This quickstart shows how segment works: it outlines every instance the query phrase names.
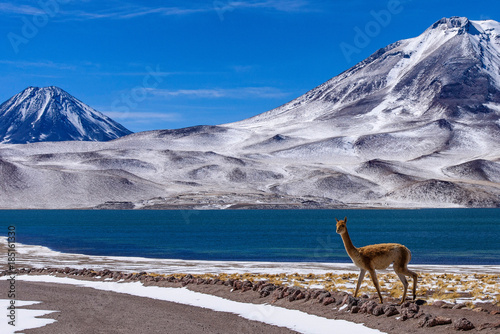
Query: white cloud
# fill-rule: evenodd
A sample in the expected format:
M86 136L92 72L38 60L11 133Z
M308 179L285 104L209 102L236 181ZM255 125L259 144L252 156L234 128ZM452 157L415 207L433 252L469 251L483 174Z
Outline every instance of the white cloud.
M137 7L135 6L131 8L118 8L108 11L102 11L96 12L79 10L77 11L65 11L64 14L67 19L85 20L102 19L129 19L153 14L166 16L177 15L184 15L208 11L202 8L196 9L172 7L148 8L150 7Z
M162 121L179 121L182 117L176 113L165 113L143 112L127 112L107 111L102 113L113 119L118 120L129 120L137 122Z
M313 7L308 1L304 0L268 0L266 1L232 1L228 2L228 6L232 6L236 8L247 8L268 9L272 9L278 11L286 12L290 12L301 11L301 12L308 11Z
M12 3L4 2L0 2L0 12L11 14L33 15L43 14L45 12L40 8L27 5L21 5Z
M156 89L149 89L148 92L154 96L165 97L173 97L184 96L196 98L247 98L251 97L264 98L281 98L289 96L290 92L284 92L278 88L270 87L244 87L240 88L226 88L204 89L182 89L178 90Z
M72 70L76 69L76 67L72 65L61 63L55 63L51 61L35 61L37 62L29 61L16 61L4 60L0 60L0 64L14 66L20 68L47 68L63 70Z
M61 5L57 7L57 20L61 21L82 20L113 19L130 19L143 16L151 15L170 16L187 15L201 13L217 12L222 4L225 11L252 9L269 9L281 12L310 12L314 7L309 2L309 0L269 0L239 1L222 1L211 2L213 1L199 3L190 7L173 6L169 7L151 7L129 3L118 2L114 4L110 4L110 9L101 9L102 6L92 8L88 6L82 9L73 9L75 4L82 6L82 2L72 1L72 3ZM34 15L45 14L44 9L40 6L23 5L6 2L0 2L0 13L27 15Z

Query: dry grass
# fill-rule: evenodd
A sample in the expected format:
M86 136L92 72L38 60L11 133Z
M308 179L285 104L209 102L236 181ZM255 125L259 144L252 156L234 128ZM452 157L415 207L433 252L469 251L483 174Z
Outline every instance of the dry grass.
M437 300L442 300L453 303L460 302L473 304L474 302L487 301L500 305L500 277L488 274L441 274L419 273L417 293L417 298L425 299L429 302ZM288 274L284 273L276 274L254 274L250 273L234 274L221 273L216 274L192 275L196 278L208 278L225 280L229 279L238 280L247 280L252 282L265 281L281 286L292 286L304 288L320 288L331 291L343 291L354 293L358 277L358 273L340 274L331 273L321 274L302 274L296 273ZM403 286L397 275L390 273L378 274L382 294L401 299L403 291ZM368 273L361 285L359 294L376 294L376 290ZM408 277L409 289L410 294L413 284L413 280ZM181 278L185 274L174 274L176 278Z

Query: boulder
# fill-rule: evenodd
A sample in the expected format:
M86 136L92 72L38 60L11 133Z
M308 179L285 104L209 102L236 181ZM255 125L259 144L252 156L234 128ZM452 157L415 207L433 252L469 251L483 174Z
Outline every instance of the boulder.
M469 320L465 318L462 318L454 321L453 326L455 330L466 331L474 329L475 327Z

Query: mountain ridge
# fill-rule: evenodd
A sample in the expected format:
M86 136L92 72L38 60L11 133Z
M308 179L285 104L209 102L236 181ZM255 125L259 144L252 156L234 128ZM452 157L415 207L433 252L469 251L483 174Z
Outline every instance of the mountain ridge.
M466 88L472 91L470 95L483 95L483 101L473 101L464 107L473 111L485 108L480 102L492 102L487 96L490 91L495 93L494 103L500 103L498 90L500 86L500 61L498 54L500 47L499 30L489 31L476 21L470 21L465 18L453 17L439 20L420 35L414 38L398 41L378 50L369 57L354 66L292 101L272 110L245 120L228 124L232 127L252 127L251 123L259 120L268 121L272 117L275 124L285 124L299 116L301 105L307 104L308 110L301 112L307 115L306 121L312 121L319 117L323 120L344 115L351 116L355 113L363 113L353 103L362 101L364 110L372 111L377 107L381 110L401 108L405 113L409 108L398 102L405 93L419 103L432 102L421 108L422 112L431 111L436 112L441 106L452 114L461 112L453 106L452 97L460 92L447 84L447 80L455 83L457 78L450 78L454 73L446 73L446 77L440 79L436 76L429 78L422 78L419 74L424 69L428 72L443 72L436 68L432 68L432 63L460 66L478 72L468 75L468 80L474 80L466 85L463 81L460 88ZM483 36L494 36L496 56L482 61L488 63L496 74L492 76L488 73L482 73L483 64L478 68L470 61L466 64L460 64L460 58L465 59L465 54L476 48L488 49L481 46L479 40L474 41L478 46L467 44L473 42L469 35L464 33L466 27L473 27L478 33L481 28ZM413 80L422 80L418 87L429 87L420 93L429 93L433 89L441 89L443 96L440 102L411 90ZM454 52L440 52L439 57L448 57L449 62L439 61L432 51L436 44L462 53L461 57L454 56ZM384 90L390 90L393 94L386 94L382 97L376 96ZM311 110L311 102L318 102L315 110ZM416 57L416 65L410 66L404 63L415 62ZM284 119L280 122L275 119L281 115ZM377 65L382 61L384 62L384 69ZM492 82L496 83L494 89L490 88ZM472 88L475 84L479 84L477 89ZM485 76L490 76L490 80L486 80ZM466 45L456 45L462 43Z
M472 21L465 18L453 17L437 21L419 36L395 42L375 52L368 58L283 106L241 121L214 126L199 126L170 130L158 130L138 133L107 142L90 142L34 143L22 145L0 144L0 174L11 175L9 182L1 184L0 207L63 208L70 207L188 209L265 208L359 208L500 207L500 51L500 23L491 21ZM54 192L46 191L47 183Z

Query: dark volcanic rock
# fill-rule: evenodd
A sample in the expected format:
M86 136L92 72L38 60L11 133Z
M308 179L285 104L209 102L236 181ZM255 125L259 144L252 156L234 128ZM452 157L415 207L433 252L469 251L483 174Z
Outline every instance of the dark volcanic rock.
M453 327L457 330L466 331L474 329L475 327L469 320L465 318L462 318L457 320L453 323Z

